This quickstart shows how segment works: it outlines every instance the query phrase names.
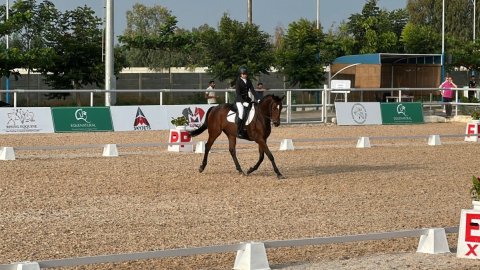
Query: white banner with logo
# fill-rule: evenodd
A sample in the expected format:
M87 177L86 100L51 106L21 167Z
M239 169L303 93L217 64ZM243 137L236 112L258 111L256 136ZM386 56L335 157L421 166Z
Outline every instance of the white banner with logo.
M53 122L50 107L9 107L7 108L0 108L0 133L5 134L30 133L54 133Z
M168 124L165 121L166 109L164 106L154 105L146 105L144 106L114 106L110 107L114 131L134 131L157 130L165 130L169 128Z
M154 130L168 130L176 127L170 123L173 118L184 116L188 119L188 126L193 127L198 127L203 123L206 112L211 105L147 105L143 106L114 106L110 107L114 129L114 131L131 131Z
M380 103L376 102L335 102L335 106L337 122L337 125L382 125L382 116L381 112Z
M202 125L205 119L207 110L213 105L167 105L167 113L166 115L169 128L173 128L176 127L169 122L174 118L185 116L188 120L188 126L193 128L194 127L198 127Z

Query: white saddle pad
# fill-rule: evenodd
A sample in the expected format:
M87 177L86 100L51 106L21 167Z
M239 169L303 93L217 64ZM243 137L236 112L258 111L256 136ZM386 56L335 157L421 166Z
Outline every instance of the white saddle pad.
M255 112L255 106L252 106L252 107L248 115L248 117L245 125L249 125L253 119ZM235 123L236 113L237 115L237 113L231 110L230 110L227 115L227 120L228 122Z

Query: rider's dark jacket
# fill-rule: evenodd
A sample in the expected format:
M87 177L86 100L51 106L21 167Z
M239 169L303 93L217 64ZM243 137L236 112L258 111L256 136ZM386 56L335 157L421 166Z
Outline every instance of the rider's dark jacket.
M236 83L236 96L235 101L238 102L250 102L252 101L250 97L248 96L248 92L251 91L255 98L256 99L258 100L259 98L258 94L255 90L251 81L252 80L247 79L245 83L241 78L237 78Z

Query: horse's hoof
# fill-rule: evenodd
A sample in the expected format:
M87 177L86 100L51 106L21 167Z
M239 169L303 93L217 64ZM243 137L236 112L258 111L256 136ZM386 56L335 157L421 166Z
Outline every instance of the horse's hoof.
M201 174L204 170L204 168L203 167L199 167L199 171Z
M277 174L277 179L280 180L286 179L286 177L280 174L278 176Z
M246 174L242 171L238 171L239 175L243 176L247 176L247 174Z
M256 171L252 168L251 168L247 171L247 175L248 175L254 171Z

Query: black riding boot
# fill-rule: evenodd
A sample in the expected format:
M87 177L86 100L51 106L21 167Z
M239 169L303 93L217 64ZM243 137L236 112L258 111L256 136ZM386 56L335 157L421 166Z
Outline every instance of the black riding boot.
M244 108L243 117L243 119L238 118L237 129L237 137L242 138L246 138L248 137L245 129L244 129L246 121L247 116L246 108Z
M245 119L242 119L238 118L237 127L237 137L242 138L244 138L245 133L244 129L245 123Z

